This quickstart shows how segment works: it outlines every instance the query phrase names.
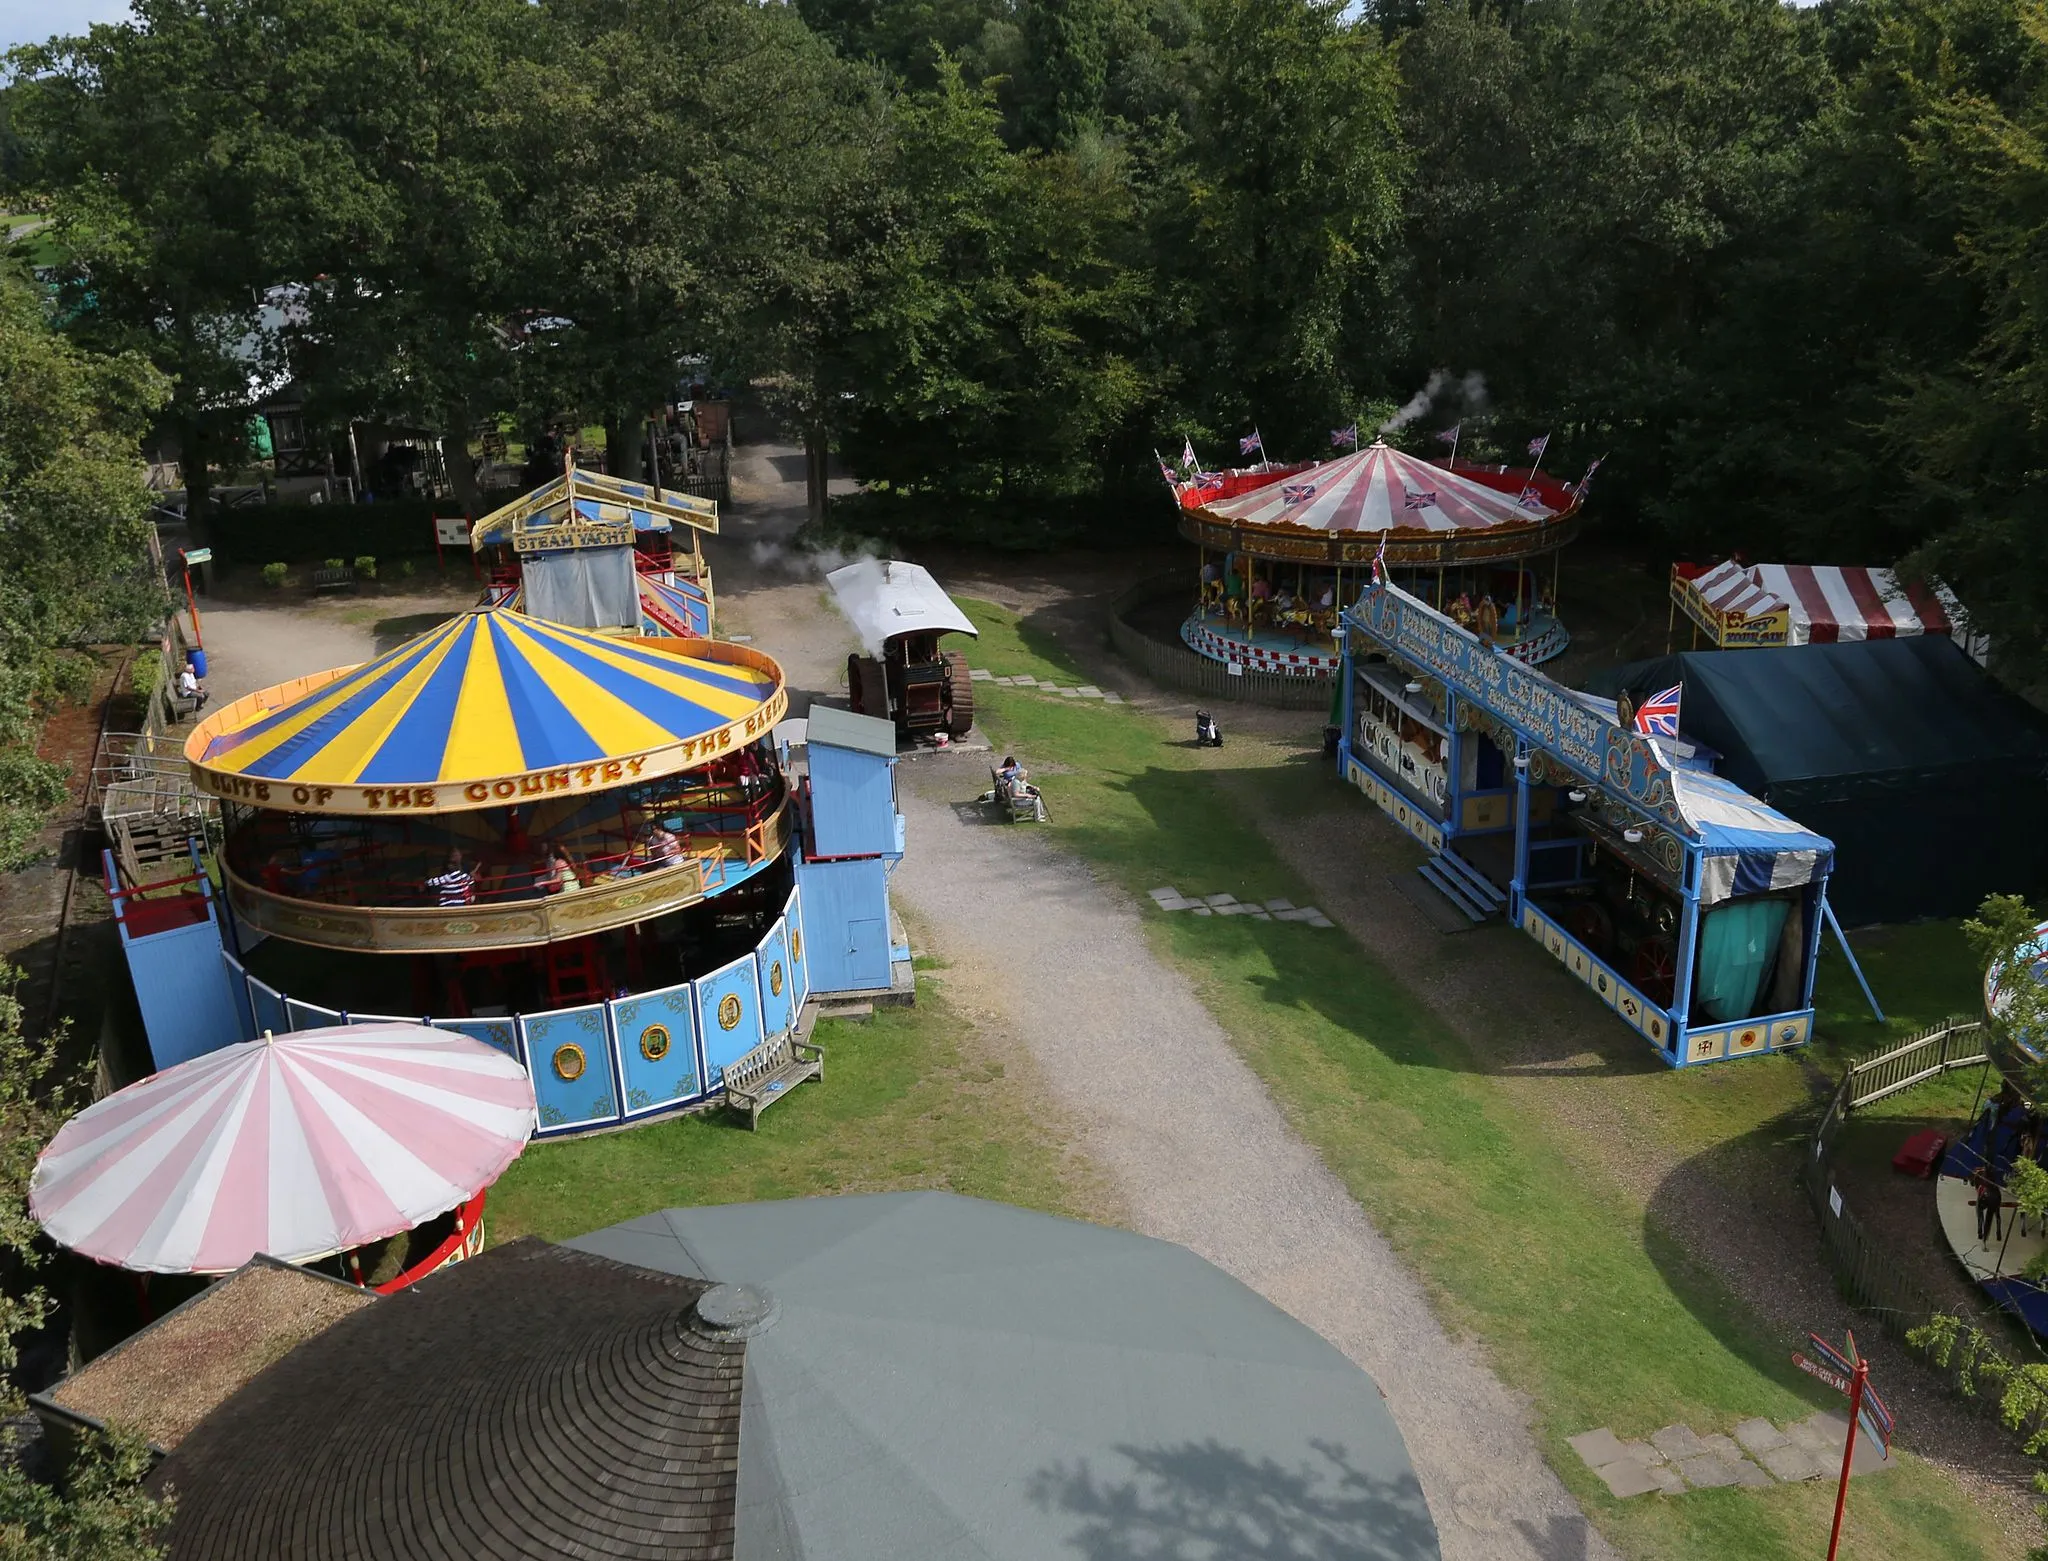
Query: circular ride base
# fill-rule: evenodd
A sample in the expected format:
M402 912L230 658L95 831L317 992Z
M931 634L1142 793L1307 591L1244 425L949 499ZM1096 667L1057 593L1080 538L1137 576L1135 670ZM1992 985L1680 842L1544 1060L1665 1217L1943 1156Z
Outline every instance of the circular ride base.
M1241 624L1225 623L1220 617L1195 613L1181 625L1181 640L1203 657L1227 664L1235 662L1249 671L1304 677L1327 679L1336 672L1341 662L1328 635L1294 628L1261 629L1249 637Z
M1970 1178L1982 1161L1989 1121L1981 1116L1963 1140L1949 1147L1940 1169L1936 1190L1937 1214L1945 1241L1966 1272L1996 1305L2020 1318L2035 1334L2048 1338L2048 1289L2022 1275L2028 1265L2048 1253L2048 1226L2037 1220L2022 1221L2016 1208L2008 1201L1988 1240L1979 1239L1975 1191ZM2002 1180L2011 1160L2011 1129L2000 1127L2002 1138L1995 1163Z
M1179 633L1184 643L1203 657L1228 664L1234 662L1251 671L1324 679L1334 675L1342 662L1328 635L1295 627L1262 628L1248 635L1243 625L1197 611L1183 622ZM1544 613L1534 618L1527 639L1495 638L1498 647L1528 666L1542 665L1562 655L1570 645L1570 635L1560 620Z

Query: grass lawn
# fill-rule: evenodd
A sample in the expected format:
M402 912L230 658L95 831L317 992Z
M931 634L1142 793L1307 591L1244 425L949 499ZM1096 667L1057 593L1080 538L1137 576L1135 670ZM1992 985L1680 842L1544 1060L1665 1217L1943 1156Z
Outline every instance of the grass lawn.
M1242 918L1149 917L1155 945L1181 968L1298 1127L1429 1285L1447 1325L1479 1336L1500 1373L1533 1401L1537 1435L1553 1465L1607 1534L1631 1557L1807 1558L1823 1553L1834 1491L1823 1483L1616 1502L1569 1449L1565 1437L1604 1424L1631 1438L1680 1419L1707 1432L1759 1413L1783 1420L1836 1404L1792 1368L1784 1350L1716 1276L1695 1266L1617 1189L1553 1152L1460 1038L1410 995L1396 974L1343 934ZM1027 756L1047 794L1056 839L1134 895L1167 883L1308 903L1309 889L1278 862L1218 769L1145 714L981 684L981 712L998 744ZM1844 1545L1851 1556L1987 1557L2013 1553L1994 1527L1940 1474L1908 1457L1895 1472L1857 1486ZM1672 1095L1708 1098L1711 1109L1681 1111L1680 1137L1754 1132L1809 1098L1796 1058L1674 1075ZM997 673L1085 683L1087 674L1001 607L963 602L982 631L969 659ZM1274 790L1337 784L1313 763L1272 767ZM1893 974L1919 967L1903 944ZM1831 986L1828 1012L1847 1011L1847 999Z
M664 1207L934 1187L1080 1217L1104 1217L1100 1183L1068 1154L1001 1063L982 1060L961 1044L962 1027L934 987L944 981L924 980L916 1009L878 1009L871 1021L823 1021L814 1036L828 1051L825 1081L805 1084L762 1116L758 1134L723 1109L568 1142L537 1144L529 1148L492 1189L488 1208L493 1242L530 1234L561 1240Z

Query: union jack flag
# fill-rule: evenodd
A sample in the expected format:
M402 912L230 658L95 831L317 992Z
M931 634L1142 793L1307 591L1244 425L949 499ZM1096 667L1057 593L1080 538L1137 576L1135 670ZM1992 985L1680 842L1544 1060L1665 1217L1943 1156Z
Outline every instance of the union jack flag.
M1635 712L1634 730L1642 735L1675 737L1679 736L1679 712L1682 687L1681 683L1646 698Z
M1220 471L1204 471L1196 473L1194 480L1199 487L1205 488L1220 487L1224 485L1225 475Z
M1289 506L1307 503L1312 499L1317 490L1315 484L1291 484L1282 486L1283 506Z
M1199 463L1196 453L1193 448L1191 439L1185 439L1182 460L1183 467L1191 471L1198 469Z
M1576 498L1583 499L1592 477L1604 460L1604 456L1593 459L1580 480L1574 487L1573 491Z
M1261 435L1255 431L1252 435L1239 437L1240 454L1247 455L1256 450L1263 452L1263 448Z
M1347 444L1355 448L1360 440L1358 426L1356 422L1344 427L1330 430L1330 439L1333 447L1341 447Z
M1528 454L1535 460L1541 461L1551 436L1548 433L1530 441L1527 447Z
M1439 432L1434 436L1438 442L1448 445L1454 445L1459 439L1462 425L1461 421L1448 429Z
M1162 478L1171 486L1176 485L1177 481L1173 468L1161 458L1158 463Z
M1419 492L1404 489L1404 509L1413 511L1435 506L1437 502L1437 493L1433 490Z
M1537 488L1532 484L1524 487L1518 496L1517 502L1520 506L1533 510L1543 509L1545 505Z

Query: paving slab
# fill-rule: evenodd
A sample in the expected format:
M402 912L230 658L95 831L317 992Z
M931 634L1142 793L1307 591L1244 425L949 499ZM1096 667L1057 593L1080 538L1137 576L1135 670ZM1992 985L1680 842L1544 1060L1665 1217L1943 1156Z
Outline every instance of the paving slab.
M1310 918L1310 913L1296 909L1271 912L1275 920L1291 922L1307 922Z
M1702 1444L1706 1449L1732 1461L1739 1460L1744 1456L1743 1451L1731 1437L1720 1433L1710 1433L1700 1438Z
M1664 1494L1675 1495L1683 1494L1687 1488L1682 1477L1670 1464L1661 1462L1646 1466L1648 1474L1657 1482L1659 1490Z
M1763 1467L1779 1481L1796 1482L1817 1478L1829 1472L1822 1460L1806 1447L1788 1440L1776 1446L1763 1449L1757 1456Z
M1295 909L1291 900L1283 898L1275 898L1264 902L1266 909L1271 912L1283 912Z
M1179 899L1183 897L1177 887L1168 885L1153 888L1147 891L1149 897L1156 901L1163 901L1169 899Z
M1625 1456L1624 1445L1609 1428L1602 1427L1568 1438L1568 1442L1589 1467L1597 1468L1616 1461Z
M1177 911L1192 908L1201 902L1181 897L1176 897L1169 900L1160 900L1155 902L1162 911Z
M1740 1423L1734 1428L1733 1435L1736 1442L1750 1455L1759 1455L1768 1450L1788 1445L1790 1438L1769 1419L1758 1417Z
M1081 685L1075 691L1080 697L1092 699L1101 699L1104 691L1092 685Z
M1599 1468L1596 1472L1615 1497L1624 1499L1647 1494L1661 1488L1661 1483L1652 1471L1630 1460L1624 1459Z
M1206 903L1214 908L1238 903L1235 896L1227 893L1219 893L1203 897Z
M1319 912L1311 912L1304 915L1303 919L1309 925L1319 928L1327 929L1334 927L1335 923Z
M991 670L980 668L970 668L970 677L971 681L990 681L994 678Z
M1201 904L1195 904L1191 907L1194 915L1201 916L1210 916L1214 914L1213 910L1209 906Z
M1245 913L1258 920L1267 921L1272 921L1271 914L1259 906L1244 906L1240 907Z
M1715 1452L1707 1452L1677 1460L1678 1471L1690 1487L1697 1489L1720 1488L1738 1483L1738 1474L1734 1462Z
M1103 698L1105 703L1110 704L1121 704L1125 703L1123 696L1113 691L1104 692Z
M1705 1445L1689 1426L1682 1424L1671 1424L1653 1432L1649 1438L1651 1445L1668 1457L1677 1460L1697 1457L1707 1452Z
M1032 675L1014 675L1011 681L1016 686L1028 687L1037 686L1037 681Z
M1016 679L1005 676L991 677L991 682L997 685L1009 686L1014 685Z
M1745 1458L1738 1458L1734 1464L1736 1478L1734 1483L1739 1486L1754 1488L1770 1487L1776 1483L1770 1474L1756 1464Z
M1667 1461L1664 1455L1647 1441L1624 1441L1619 1444L1622 1450L1621 1455L1645 1466L1653 1468L1667 1465Z
M1227 904L1215 905L1213 908L1218 915L1232 916L1246 914L1249 908L1242 904L1233 902Z

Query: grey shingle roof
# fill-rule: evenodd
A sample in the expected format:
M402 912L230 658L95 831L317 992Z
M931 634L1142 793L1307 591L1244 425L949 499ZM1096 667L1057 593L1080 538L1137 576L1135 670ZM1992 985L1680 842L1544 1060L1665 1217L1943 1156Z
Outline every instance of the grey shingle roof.
M731 1558L743 1341L707 1338L686 1320L705 1284L527 1240L492 1250L346 1319L267 1370L194 1431L152 1479L178 1493L171 1556L219 1561L261 1558L417 1557L429 1561L525 1556L722 1561Z

